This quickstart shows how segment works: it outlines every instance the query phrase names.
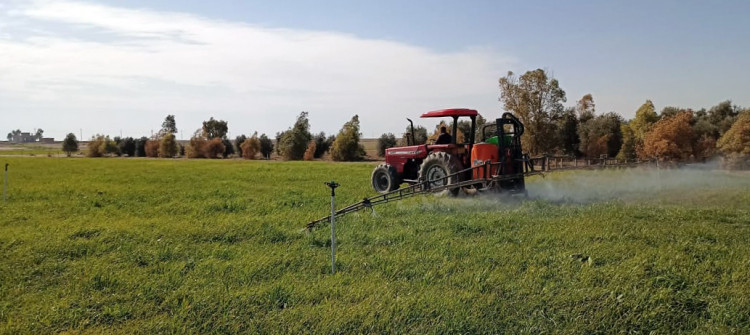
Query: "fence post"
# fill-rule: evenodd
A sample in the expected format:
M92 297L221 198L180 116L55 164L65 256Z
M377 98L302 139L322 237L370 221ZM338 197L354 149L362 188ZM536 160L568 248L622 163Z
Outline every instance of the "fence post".
M5 165L4 177L3 196L3 200L4 204L6 201L7 195L6 197L7 192L8 178L8 169L9 165L7 162Z

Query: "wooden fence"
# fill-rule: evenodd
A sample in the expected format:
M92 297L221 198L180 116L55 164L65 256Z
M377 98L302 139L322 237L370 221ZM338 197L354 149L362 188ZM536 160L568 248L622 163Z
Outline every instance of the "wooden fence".
M548 156L531 157L530 159L533 164L535 170L542 171L568 170L579 169L597 169L611 167L630 167L645 164L653 163L653 161L636 160L621 160L610 158L596 158L592 159L588 158L579 158L567 156Z

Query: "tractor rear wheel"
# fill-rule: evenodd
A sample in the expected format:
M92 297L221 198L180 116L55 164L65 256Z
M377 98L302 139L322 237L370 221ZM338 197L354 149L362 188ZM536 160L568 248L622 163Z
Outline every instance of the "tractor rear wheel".
M419 181L430 181L428 188L440 187L460 182L460 177L457 175L447 177L461 170L461 164L456 157L444 152L433 152L426 158L424 160L420 168L419 175ZM454 188L451 188L450 191L453 195L457 195L459 191L458 187Z
M393 191L399 188L400 184L401 184L400 179L396 170L393 166L384 163L377 166L373 171L371 177L372 185L376 192L383 194Z

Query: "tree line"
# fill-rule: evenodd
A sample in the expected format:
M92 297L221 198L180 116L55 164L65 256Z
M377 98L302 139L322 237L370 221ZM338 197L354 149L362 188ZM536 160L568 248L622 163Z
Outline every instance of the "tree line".
M329 152L332 159L338 161L351 161L362 160L365 156L364 148L360 143L361 135L358 115L354 115L350 121L346 122L336 136L328 136L323 132L313 135L310 131L310 126L307 112L301 112L293 126L284 131L277 133L274 141L265 134L260 135L256 132L249 136L239 135L233 141L228 138L228 122L211 118L203 122L201 127L194 132L187 144L183 145L176 140L177 127L174 115L167 115L160 130L150 137L133 138L129 137L121 138L98 134L93 136L88 143L85 153L86 157L119 156L173 158L177 157L196 158L226 158L234 155L246 159L269 158L274 151L285 160L310 160L321 157ZM74 133L68 133L62 143L62 149L69 156L79 151L79 142Z
M598 158L605 155L609 158L678 161L705 161L719 154L735 159L743 159L750 155L750 110L733 105L729 100L707 109L696 110L680 107L664 107L658 114L652 101L647 100L638 108L633 119L627 120L613 112L597 114L593 96L587 93L572 107L563 107L566 96L558 81L547 74L545 70L537 69L517 76L511 72L499 79L500 99L505 109L512 112L524 122L526 131L523 137L524 147L532 154L561 154L581 157Z

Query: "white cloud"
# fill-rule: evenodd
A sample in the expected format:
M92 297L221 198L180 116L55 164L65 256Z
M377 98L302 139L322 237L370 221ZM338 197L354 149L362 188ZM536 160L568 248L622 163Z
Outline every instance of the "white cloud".
M57 138L83 127L86 137L96 132L117 135L120 128L126 135L139 136L158 128L165 114L174 114L186 137L210 116L228 120L233 135L257 130L272 134L289 126L301 110L309 111L314 131L335 131L354 114L359 114L366 138L386 131L400 133L405 125L404 117L415 117L427 110L449 107L478 108L485 116L499 115L497 80L515 61L490 50L474 49L444 53L393 41L366 39L345 33L266 28L243 23L214 20L187 14L111 7L89 3L65 1L41 1L0 7L0 62L0 129L42 127Z

